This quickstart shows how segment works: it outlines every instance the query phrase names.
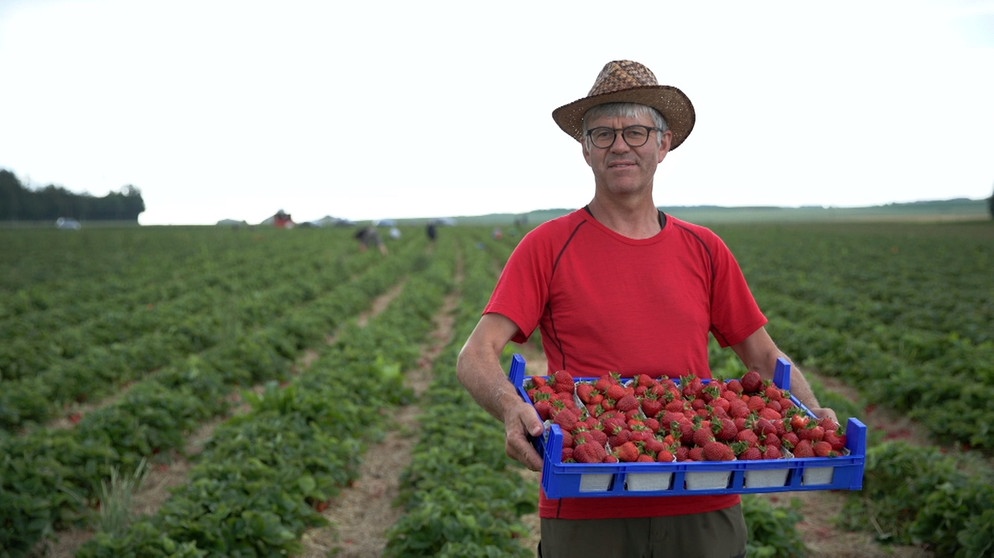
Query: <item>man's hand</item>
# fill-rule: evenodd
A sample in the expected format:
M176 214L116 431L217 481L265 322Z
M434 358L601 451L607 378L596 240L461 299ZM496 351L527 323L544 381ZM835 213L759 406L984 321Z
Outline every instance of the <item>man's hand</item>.
M836 413L832 408L822 407L814 407L809 409L813 413L819 418L831 418L834 422L839 423Z
M542 471L543 459L535 449L529 436L536 438L541 437L544 432L544 426L533 406L523 401L509 407L504 417L506 436L506 452L508 456L520 462L532 471Z

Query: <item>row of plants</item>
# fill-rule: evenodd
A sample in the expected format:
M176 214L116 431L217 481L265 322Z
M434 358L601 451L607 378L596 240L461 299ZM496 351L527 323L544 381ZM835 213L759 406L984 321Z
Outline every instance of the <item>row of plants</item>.
M933 433L938 444L972 447L989 455L994 448L989 425L994 423L994 409L988 403L994 396L994 339L990 324L994 319L994 290L989 278L989 264L994 258L994 228L987 223L928 225L917 224L828 227L822 225L805 227L729 228L725 235L748 264L747 272L759 299L770 315L772 334L794 357L806 366L840 378L863 391L870 403L886 406L915 418Z
M526 479L505 455L502 426L474 402L455 377L455 363L459 348L474 326L495 278L495 262L505 259L507 247L497 242L481 240L477 245L462 243L460 297L452 340L435 364L433 384L423 397L419 436L410 465L402 472L399 502L405 513L390 529L385 555L392 557L422 556L445 557L485 556L520 557L534 556L535 549L526 549L520 541L528 532L520 517L537 509L537 484Z
M232 389L286 379L302 349L322 341L330 331L368 307L374 297L396 283L398 278L423 265L423 256L413 253L383 260L360 275L304 305L289 309L285 319L260 325L211 350L200 354L178 355L175 362L146 381L140 382L115 402L86 415L74 429L42 428L22 435L0 438L0 540L0 547L12 555L27 551L44 537L69 526L86 524L91 510L97 506L99 489L112 470L132 471L142 459L183 450L187 435L211 418L224 415L230 407ZM278 297L269 301L274 307L282 304Z
M452 267L450 261L436 259L402 279L406 287L385 311L361 327L353 320L337 334L337 340L305 371L285 385L272 384L261 394L249 396L251 411L221 425L193 469L188 483L174 492L159 512L132 525L125 533L100 533L79 551L79 557L158 556L180 549L186 556L281 556L300 551L300 537L306 529L326 524L319 512L346 486L356 479L364 447L384 434L395 406L409 401L412 392L404 387L402 371L415 367L444 294L451 288Z
M241 263L230 273L219 276L205 268L190 269L189 286L171 300L147 298L156 302L133 307L130 302L116 307L113 301L104 301L102 311L94 310L92 318L76 326L61 322L43 335L26 325L0 349L0 368L3 372L0 396L0 426L11 431L51 420L74 402L98 400L116 391L125 383L139 379L170 363L175 357L213 349L232 341L257 324L283 319L286 312L345 282L374 262L367 258L353 258L322 266L320 271L309 272L308 257L291 268L289 261L277 261L275 266L260 266L259 262L273 260L272 252L283 253L275 246L262 251L238 251ZM80 284L102 283L106 276L96 276ZM129 290L142 290L142 285L156 283L151 277ZM37 314L58 314L53 310L20 317L25 320ZM341 242L336 248L340 252L353 246ZM100 337L105 330L114 332L113 336ZM212 278L211 286L206 285L205 277Z
M927 548L939 557L980 558L993 555L994 549L994 479L989 462L971 454L949 455L934 447L923 448L895 439L868 448L863 490L848 497L843 510L837 519L839 525L849 530L870 532L883 544L916 545Z
M757 294L770 310L772 335L804 366L842 379L862 393L859 404L830 398L826 403L834 407L849 405L848 413L858 417L878 405L906 415L930 433L936 445L920 447L899 440L887 441L871 430L863 490L847 494L846 508L836 521L845 529L873 532L881 543L916 545L934 551L937 556L977 557L989 555L994 546L990 509L994 509L991 430L994 412L989 402L994 395L994 343L990 324L994 316L994 295L988 269L994 255L994 229L986 223L928 225L868 225L838 229L819 227L792 228L777 244L781 251L746 252L767 263L752 270ZM729 235L744 248L747 238L769 233L770 229ZM780 260L778 270L769 254Z

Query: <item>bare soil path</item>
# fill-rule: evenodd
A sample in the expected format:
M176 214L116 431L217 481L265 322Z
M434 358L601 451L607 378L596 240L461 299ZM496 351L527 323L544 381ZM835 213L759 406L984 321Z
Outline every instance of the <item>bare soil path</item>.
M418 440L418 422L421 412L417 400L429 387L433 378L433 370L438 357L452 340L454 319L451 311L458 302L458 295L451 295L435 317L435 327L431 341L425 348L416 368L405 372L405 382L415 392L415 402L400 409L394 417L395 426L382 441L364 451L359 478L341 493L323 514L332 524L328 527L307 531L302 538L306 550L299 556L306 558L325 558L333 549L337 558L364 558L381 556L387 542L386 531L400 518L402 511L393 505L399 491L399 476L410 463L411 452Z

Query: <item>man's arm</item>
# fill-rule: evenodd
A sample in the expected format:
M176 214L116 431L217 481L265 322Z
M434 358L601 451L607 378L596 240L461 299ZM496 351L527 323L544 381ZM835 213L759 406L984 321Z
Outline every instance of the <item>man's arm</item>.
M481 318L459 353L457 364L457 377L479 405L497 419L504 422L506 435L506 451L508 455L535 471L541 470L542 460L526 435L539 436L543 433L544 427L534 408L523 400L509 380L499 361L504 348L519 328L509 319L499 314L486 314Z
M782 357L790 361L789 357L779 349L768 333L765 327L761 327L742 342L731 347L743 362L748 370L757 370L764 379L772 379L778 358ZM802 371L791 362L791 369L790 392L819 418L829 417L837 422L836 412L832 408L821 407Z

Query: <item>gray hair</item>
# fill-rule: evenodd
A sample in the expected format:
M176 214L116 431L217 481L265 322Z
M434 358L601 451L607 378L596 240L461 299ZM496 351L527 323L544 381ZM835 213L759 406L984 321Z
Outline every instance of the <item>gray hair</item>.
M589 141L589 137L586 133L588 130L588 121L601 117L613 117L638 118L648 114L653 119L654 127L659 128L657 135L657 142L662 142L662 133L668 130L668 126L664 118L660 112L650 106L634 103L607 103L595 106L585 113L583 119L583 134L585 141Z

